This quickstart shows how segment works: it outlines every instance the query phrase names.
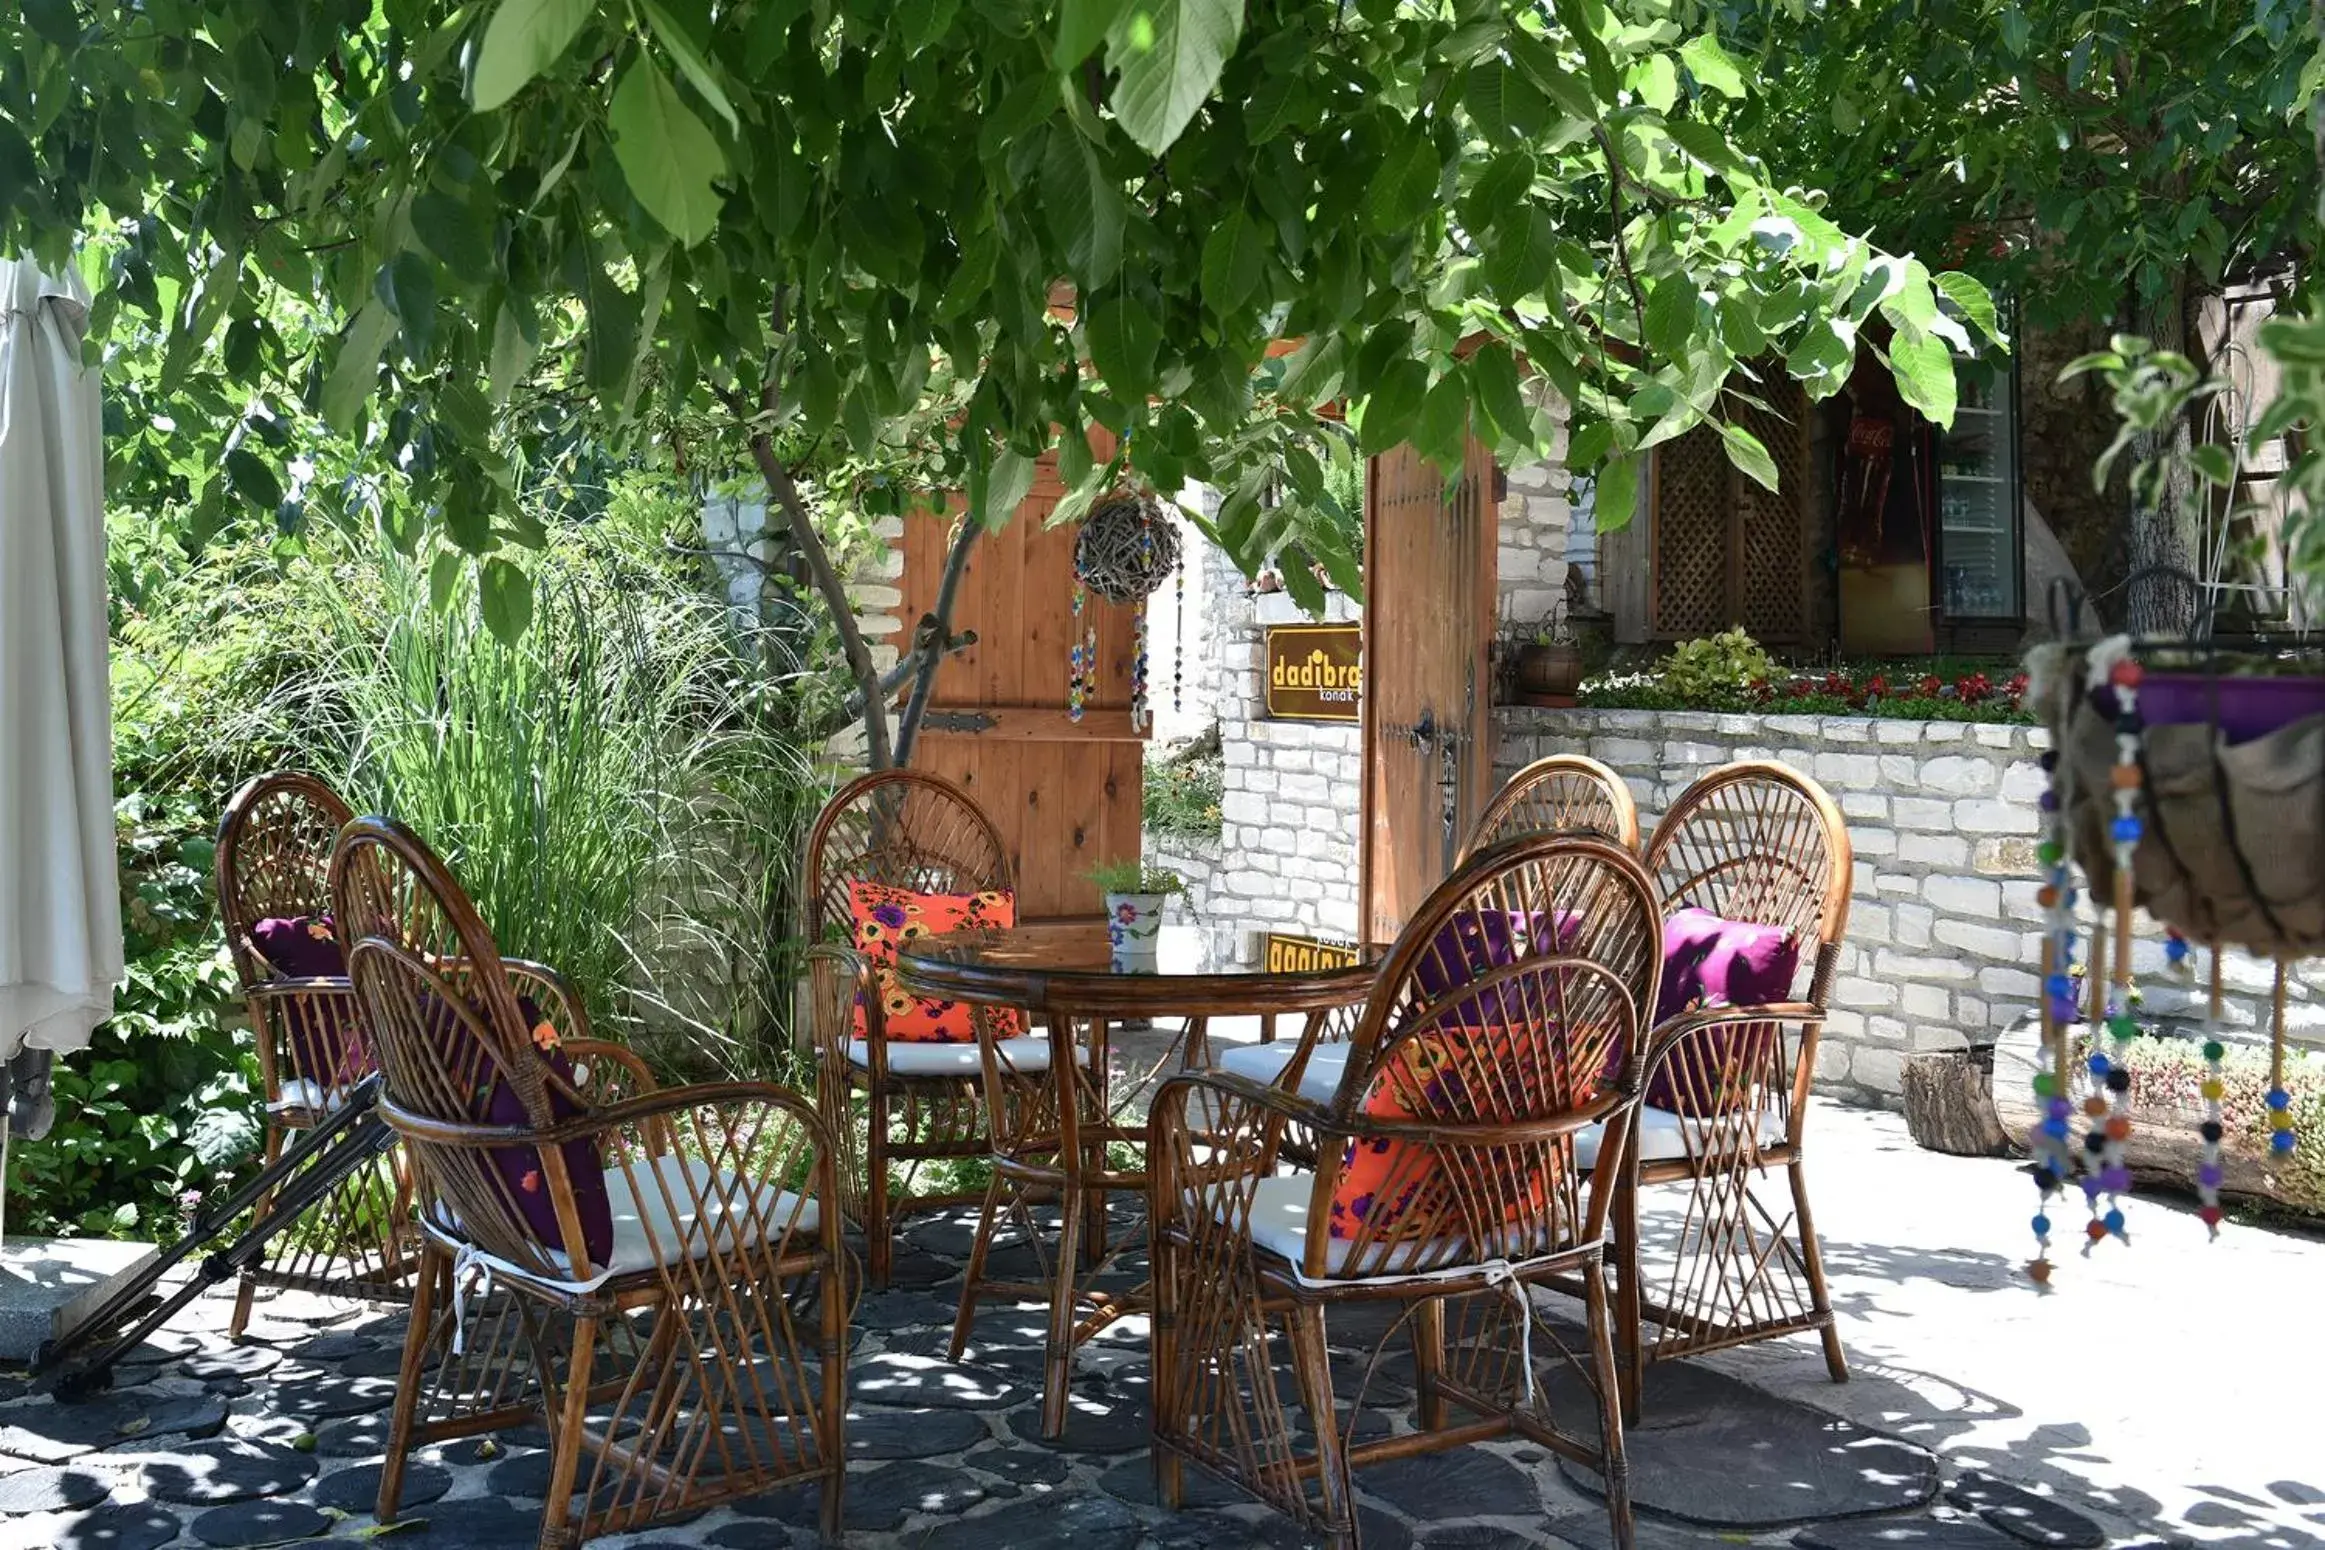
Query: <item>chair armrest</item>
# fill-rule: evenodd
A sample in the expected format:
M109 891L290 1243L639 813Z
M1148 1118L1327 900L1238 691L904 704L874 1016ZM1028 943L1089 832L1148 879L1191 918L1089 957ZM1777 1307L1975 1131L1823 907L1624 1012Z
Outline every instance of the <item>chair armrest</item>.
M1780 1069L1785 1056L1781 1032L1775 1042L1770 1069L1742 1075L1759 1077L1748 1085L1760 1094L1755 1107L1767 1112L1774 1094L1783 1094L1782 1114L1788 1143L1797 1146L1814 1071L1815 1051L1827 1017L1826 1009L1806 1001L1706 1008L1677 1015L1657 1027L1649 1039L1647 1054L1640 1067L1640 1089L1642 1093L1694 1036L1723 1028L1801 1027L1805 1033L1787 1071ZM1726 1084L1711 1082L1713 1090Z
M1330 1123L1330 1111L1287 1088L1270 1086L1236 1074L1205 1070L1174 1075L1159 1087L1148 1116L1149 1206L1152 1237L1159 1250L1171 1228L1206 1243L1196 1251L1198 1260L1209 1260L1224 1250L1210 1227L1224 1222L1234 1237L1247 1238L1255 1183L1275 1172L1289 1126L1321 1127Z
M810 946L803 955L810 988L810 1031L819 1057L845 1070L848 1044L853 1039L856 1008L864 1009L866 1041L875 1062L885 1067L885 1041L882 1015L874 983L874 965L869 958L848 945L823 943Z
M659 1091L660 1083L642 1057L626 1046L612 1040L567 1038L561 1041L562 1050L573 1063L578 1076L587 1073L587 1080L576 1084L594 1106L605 1107Z

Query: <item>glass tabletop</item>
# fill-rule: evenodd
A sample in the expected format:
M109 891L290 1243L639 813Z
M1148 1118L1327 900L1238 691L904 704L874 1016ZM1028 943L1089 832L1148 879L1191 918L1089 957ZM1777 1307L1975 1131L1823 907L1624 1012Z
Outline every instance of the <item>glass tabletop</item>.
M998 931L960 932L918 939L898 954L897 977L915 992L953 999L1062 1010L1185 1010L1198 1014L1307 1009L1359 1000L1371 978L1370 964L1290 971L1240 961L1218 934L1198 926L1163 925L1150 954L1116 955L1102 920L1036 924Z

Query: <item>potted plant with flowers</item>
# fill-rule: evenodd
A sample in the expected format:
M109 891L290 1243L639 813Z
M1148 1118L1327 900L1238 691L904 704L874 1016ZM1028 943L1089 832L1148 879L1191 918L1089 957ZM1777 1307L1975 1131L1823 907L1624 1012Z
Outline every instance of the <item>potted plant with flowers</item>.
M1169 869L1146 865L1141 859L1102 863L1086 874L1102 890L1111 952L1117 963L1151 962L1157 955L1164 912L1168 899L1185 891L1184 879Z

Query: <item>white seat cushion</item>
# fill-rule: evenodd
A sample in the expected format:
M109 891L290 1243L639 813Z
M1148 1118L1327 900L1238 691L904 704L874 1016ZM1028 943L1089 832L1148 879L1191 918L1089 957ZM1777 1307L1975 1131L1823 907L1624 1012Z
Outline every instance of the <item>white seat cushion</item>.
M891 1039L887 1045L889 1071L897 1075L975 1077L982 1071L978 1042L905 1042ZM1047 1071L1050 1061L1050 1040L1046 1034L1023 1036L999 1041L996 1046L1006 1068L1029 1073ZM852 1039L847 1047L850 1062L860 1068L869 1068L868 1042Z
M1250 1238L1254 1247L1286 1261L1296 1279L1308 1285L1319 1284L1303 1272L1308 1219L1315 1188L1314 1175L1273 1176L1257 1181L1252 1202ZM1356 1279L1396 1280L1409 1275L1466 1275L1480 1266L1465 1242L1428 1241L1402 1243L1383 1258L1367 1246L1367 1275ZM1346 1272L1352 1244L1345 1240L1328 1240L1326 1259L1328 1276L1339 1277ZM1504 1257L1519 1250L1524 1229L1514 1226L1505 1230L1505 1241L1497 1247Z
M320 1084L306 1078L296 1078L282 1084L277 1098L267 1105L268 1112L275 1113L297 1110L335 1112L344 1105L344 1089L327 1090Z
M1215 1061L1219 1070L1272 1086L1277 1085L1297 1049L1296 1040L1278 1040L1273 1042L1226 1047ZM1344 1074L1351 1048L1344 1040L1320 1041L1315 1047L1301 1076L1298 1095L1318 1103L1329 1103L1336 1094Z
M1656 1107L1642 1106L1639 1111L1640 1159L1645 1162L1681 1160L1704 1153L1723 1132L1716 1127L1733 1123L1714 1118L1694 1118ZM1604 1124L1591 1126L1577 1134L1575 1142L1576 1165L1585 1170L1594 1168L1603 1138ZM1759 1141L1764 1147L1779 1144L1785 1139L1785 1128L1780 1116L1770 1112L1762 1116Z
M701 1255L714 1245L724 1249L762 1233L812 1233L820 1222L817 1203L771 1184L748 1185L730 1171L716 1170L698 1159L667 1155L650 1160L607 1166L606 1183L612 1218L612 1250L606 1265L588 1279L548 1278L498 1257L470 1250L464 1257L493 1271L574 1291L590 1291L610 1278ZM455 1249L466 1248L462 1239L431 1221L430 1226ZM546 1257L561 1270L570 1270L565 1253L551 1249Z

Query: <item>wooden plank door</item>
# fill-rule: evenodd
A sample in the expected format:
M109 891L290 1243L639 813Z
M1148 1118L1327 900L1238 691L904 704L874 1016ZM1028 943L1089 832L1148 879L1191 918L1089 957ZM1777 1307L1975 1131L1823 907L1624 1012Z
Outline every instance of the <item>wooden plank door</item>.
M1096 677L1079 722L1069 716L1070 652L1078 629L1072 606L1075 526L1045 526L1063 493L1053 454L1042 459L1030 494L1007 527L978 540L957 596L952 628L977 632L977 643L950 659L941 671L913 763L964 786L996 822L1017 877L1020 919L1035 920L1098 915L1102 897L1085 873L1100 862L1136 858L1140 852L1145 731L1131 725L1137 610L1088 595L1080 627L1097 631ZM906 519L899 648L908 645L914 623L931 608L945 559L950 519L923 513Z
M1495 620L1498 475L1490 455L1473 439L1455 485L1410 447L1400 447L1370 461L1367 484L1362 733L1365 775L1362 821L1360 929L1367 944L1390 943L1429 891L1449 873L1460 843L1490 794L1492 753L1489 654Z

